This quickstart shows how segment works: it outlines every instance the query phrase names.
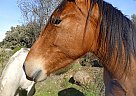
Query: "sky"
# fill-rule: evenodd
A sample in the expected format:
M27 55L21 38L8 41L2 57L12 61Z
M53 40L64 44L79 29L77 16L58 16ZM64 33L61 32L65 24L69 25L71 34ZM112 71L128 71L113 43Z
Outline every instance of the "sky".
M19 7L17 5L17 0L1 0L0 3L0 41L2 41L5 36L6 31L9 31L11 27L11 26L22 25L21 14ZM105 0L105 1L110 3L115 7L117 7L117 9L121 10L126 16L130 18L132 14L136 14L136 0Z
M17 0L0 0L0 41L2 41L2 40L5 36L6 31L9 31L12 25L13 26L15 27L17 25L21 25L20 21L21 23L21 14L20 10L17 5Z

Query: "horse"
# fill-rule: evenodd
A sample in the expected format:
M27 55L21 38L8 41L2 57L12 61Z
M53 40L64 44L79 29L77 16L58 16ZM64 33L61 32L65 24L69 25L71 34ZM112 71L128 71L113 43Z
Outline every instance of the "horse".
M28 80L26 77L22 66L29 51L29 49L25 48L23 48L18 51L12 56L11 57L8 62L5 66L5 67L2 72L2 74L0 78L0 96L33 96L33 95L35 92L35 82L33 81Z
M102 0L63 0L60 4L55 10L51 16L44 29L41 33L36 41L31 48L27 56L23 67L25 72L28 79L33 81L38 82L45 80L49 75L68 65L88 52L92 52L99 58L100 62L104 68L104 74L103 72L105 87L105 96L136 96L136 38L136 28L132 22L119 10L113 6L109 3Z

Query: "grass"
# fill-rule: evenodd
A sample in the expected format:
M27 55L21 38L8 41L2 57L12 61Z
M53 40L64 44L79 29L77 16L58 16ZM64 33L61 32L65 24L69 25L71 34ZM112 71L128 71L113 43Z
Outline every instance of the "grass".
M48 79L43 82L37 83L36 86L36 92L34 96L104 96L102 95L103 90L104 89L100 89L104 87L101 86L103 86L102 79L102 70L97 68L94 68L82 67L78 64L74 64L72 68L67 72L61 75L56 76L52 76L48 78ZM75 84L73 84L69 82L71 75L77 71L78 70L85 70L92 74L93 74L94 77L92 78L95 78L94 82L93 82L90 84L84 86L80 86ZM102 92L100 91L101 90L102 90Z

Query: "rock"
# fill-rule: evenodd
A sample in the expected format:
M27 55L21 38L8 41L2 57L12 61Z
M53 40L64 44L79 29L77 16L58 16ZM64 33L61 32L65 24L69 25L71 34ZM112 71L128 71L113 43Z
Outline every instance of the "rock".
M88 72L81 70L83 71L77 71L73 76L73 78L76 84L81 85L86 85L90 83L91 82L91 78L89 74L90 73L86 73Z

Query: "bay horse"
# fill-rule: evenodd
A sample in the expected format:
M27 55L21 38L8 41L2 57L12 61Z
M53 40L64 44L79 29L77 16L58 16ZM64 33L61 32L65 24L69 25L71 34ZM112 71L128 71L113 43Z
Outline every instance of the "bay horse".
M100 63L103 64L104 70L104 81L106 89L105 96L136 96L136 29L134 25L127 17L123 15L121 11L114 7L110 4L102 0L63 0L53 13L50 18L47 24L37 40L36 41L31 48L28 54L23 67L25 71L27 78L36 82L42 81L46 79L48 75L55 72L60 69L70 64L75 60L88 52L92 52L100 59Z
M22 67L26 57L29 51L29 49L27 48L23 48L21 49L11 56L11 57L5 66L2 72L2 74L0 78L0 96L33 96L33 95L35 92L35 82L33 81L28 80L25 75L25 73Z

